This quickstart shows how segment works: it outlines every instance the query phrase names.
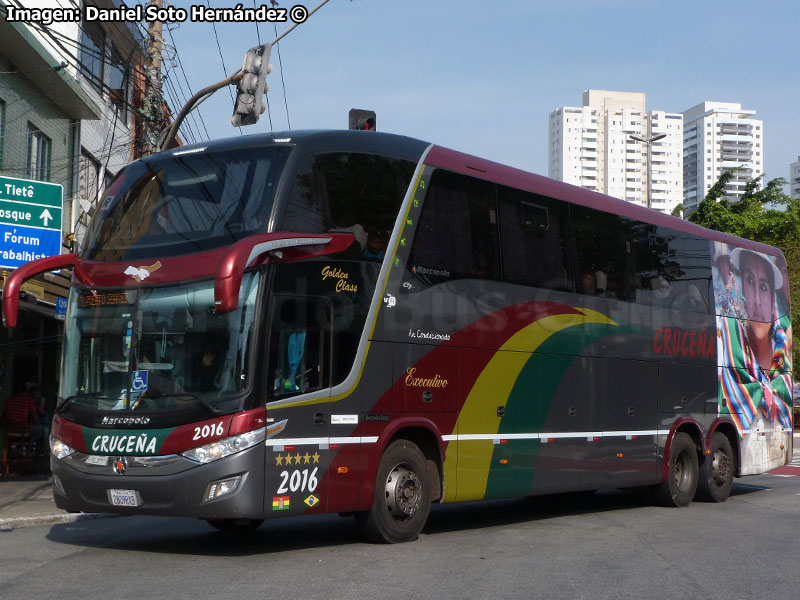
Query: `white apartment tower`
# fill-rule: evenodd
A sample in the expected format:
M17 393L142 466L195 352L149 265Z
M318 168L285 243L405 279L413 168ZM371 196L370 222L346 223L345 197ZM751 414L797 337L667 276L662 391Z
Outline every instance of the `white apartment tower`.
M790 186L790 195L792 198L800 200L800 156L798 156L797 162L791 163L790 166L789 182Z
M681 114L661 111L645 111L645 93L588 90L583 92L583 107L561 107L551 112L549 120L549 156L548 175L553 178L639 204L669 213L682 201L683 189L682 147L683 139L683 118ZM637 140L633 135L647 140L664 133L660 139L648 143Z
M763 121L753 118L755 111L742 109L741 104L706 101L683 112L684 122L683 156L684 160L684 187L683 200L686 211L692 212L704 198L709 189L726 170L734 170L734 175L726 189L726 197L735 200L743 194L747 180L756 178L763 174L764 138Z

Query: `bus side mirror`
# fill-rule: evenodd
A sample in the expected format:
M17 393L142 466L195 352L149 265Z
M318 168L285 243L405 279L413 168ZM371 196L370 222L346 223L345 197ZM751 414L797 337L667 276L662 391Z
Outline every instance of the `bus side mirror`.
M215 309L217 313L225 313L235 310L238 305L242 277L246 268L254 264L280 260L284 262L345 251L354 241L354 236L348 233L310 234L286 232L253 235L234 244L221 257L215 273L214 287Z
M9 328L16 328L20 295L20 286L27 280L39 274L64 268L74 266L78 258L76 253L47 257L26 263L17 268L8 278L3 290L2 305L2 313L3 324Z

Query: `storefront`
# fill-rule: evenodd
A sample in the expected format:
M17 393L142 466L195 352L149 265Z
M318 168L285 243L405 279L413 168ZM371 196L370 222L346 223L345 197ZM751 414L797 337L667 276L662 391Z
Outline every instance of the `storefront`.
M7 399L15 393L28 390L32 386L37 386L43 399L46 419L51 419L55 405L58 383L63 327L55 309L59 298L67 298L71 273L63 270L61 274L45 274L22 284L18 325L15 329L0 327L0 415L4 416ZM6 423L4 418L0 422L0 447L5 448ZM1 270L0 281L4 285L10 270Z

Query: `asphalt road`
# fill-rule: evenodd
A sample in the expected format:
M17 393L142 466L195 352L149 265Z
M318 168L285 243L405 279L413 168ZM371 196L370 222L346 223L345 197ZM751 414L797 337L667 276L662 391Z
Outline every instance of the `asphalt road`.
M271 521L245 536L217 532L201 521L148 517L115 518L44 527L31 527L0 533L0 599L116 598L262 598L266 599L467 598L676 598L689 599L788 598L800 596L800 566L797 562L800 532L800 478L765 475L737 480L731 498L723 504L695 503L681 510L644 505L636 496L614 490L589 496L567 496L435 506L425 532L416 542L390 546L363 543L351 519L329 516Z

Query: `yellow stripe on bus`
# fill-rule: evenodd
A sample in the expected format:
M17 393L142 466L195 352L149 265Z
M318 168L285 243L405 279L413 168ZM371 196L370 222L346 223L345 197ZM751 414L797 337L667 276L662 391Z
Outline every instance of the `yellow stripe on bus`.
M505 407L511 392L521 371L535 350L552 335L571 326L595 323L618 324L605 315L594 310L579 308L584 314L567 314L545 317L523 328L506 341L484 368L466 399L457 420L454 432L459 435L478 434L497 434L502 417L497 417L495 407ZM481 499L485 494L494 446L492 439L485 440L451 441L448 446L444 466L445 482L457 482L457 486L446 485L443 501L459 501ZM461 477L456 478L456 470Z

